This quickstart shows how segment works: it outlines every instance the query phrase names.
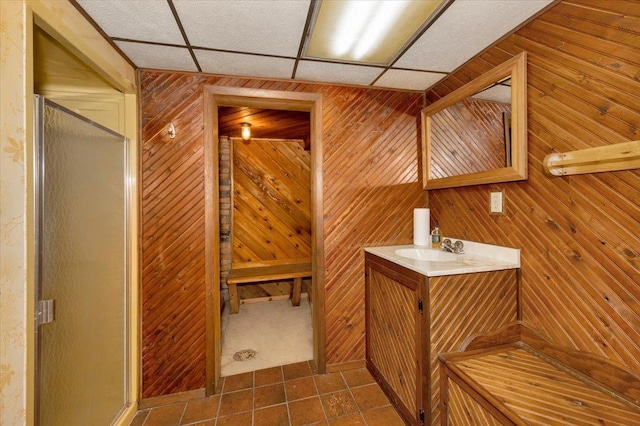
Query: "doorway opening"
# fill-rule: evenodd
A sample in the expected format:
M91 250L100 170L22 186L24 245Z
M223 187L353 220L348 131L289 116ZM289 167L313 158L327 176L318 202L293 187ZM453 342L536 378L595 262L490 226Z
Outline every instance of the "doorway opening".
M309 170L310 180L310 243L311 283L308 294L313 302L312 318L313 362L317 371L323 374L325 370L324 284L324 266L322 203L322 178L321 95L312 93L304 93L207 86L204 91L205 119L205 201L206 254L207 262L205 269L207 292L207 355L206 388L207 394L212 394L219 390L221 373L221 271L220 183L219 174L220 137L218 116L220 108L233 107L253 108L263 110L296 111L309 113L310 130L307 144L310 148ZM251 356L250 350L238 356ZM242 261L242 254L237 258Z
M311 300L308 296L311 283L310 122L310 112L220 106L218 111L220 202L220 262L222 295L225 301L221 323L221 373L222 377L313 359ZM242 134L244 127L249 127L250 134Z

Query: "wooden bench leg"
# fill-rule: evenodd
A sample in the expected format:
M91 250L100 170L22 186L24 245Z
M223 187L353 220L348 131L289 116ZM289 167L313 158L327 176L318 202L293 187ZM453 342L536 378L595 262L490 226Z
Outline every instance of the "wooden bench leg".
M299 306L301 297L302 279L301 277L297 278L294 278L291 301L293 306Z
M234 314L239 312L239 298L237 289L237 285L234 283L228 283L228 289L230 301L230 313Z

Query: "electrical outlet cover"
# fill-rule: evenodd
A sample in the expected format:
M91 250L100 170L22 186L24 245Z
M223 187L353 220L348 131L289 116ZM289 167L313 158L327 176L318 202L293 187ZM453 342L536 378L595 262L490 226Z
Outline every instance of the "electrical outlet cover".
M495 214L503 214L503 191L490 191L490 213Z

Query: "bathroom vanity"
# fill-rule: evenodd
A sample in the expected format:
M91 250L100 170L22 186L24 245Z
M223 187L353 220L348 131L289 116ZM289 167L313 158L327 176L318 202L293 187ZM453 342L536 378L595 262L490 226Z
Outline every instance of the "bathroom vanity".
M395 246L365 248L366 312L366 365L400 413L410 425L439 424L439 353L457 350L470 335L497 329L520 318L519 288L520 250L464 241L465 254L448 253L441 250L414 246Z

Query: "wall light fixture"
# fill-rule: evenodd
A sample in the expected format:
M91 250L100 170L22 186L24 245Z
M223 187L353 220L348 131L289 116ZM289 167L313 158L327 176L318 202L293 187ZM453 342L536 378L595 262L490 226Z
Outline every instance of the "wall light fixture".
M251 124L249 123L243 122L245 123L241 123L241 135L243 140L246 141L250 140L251 136Z

